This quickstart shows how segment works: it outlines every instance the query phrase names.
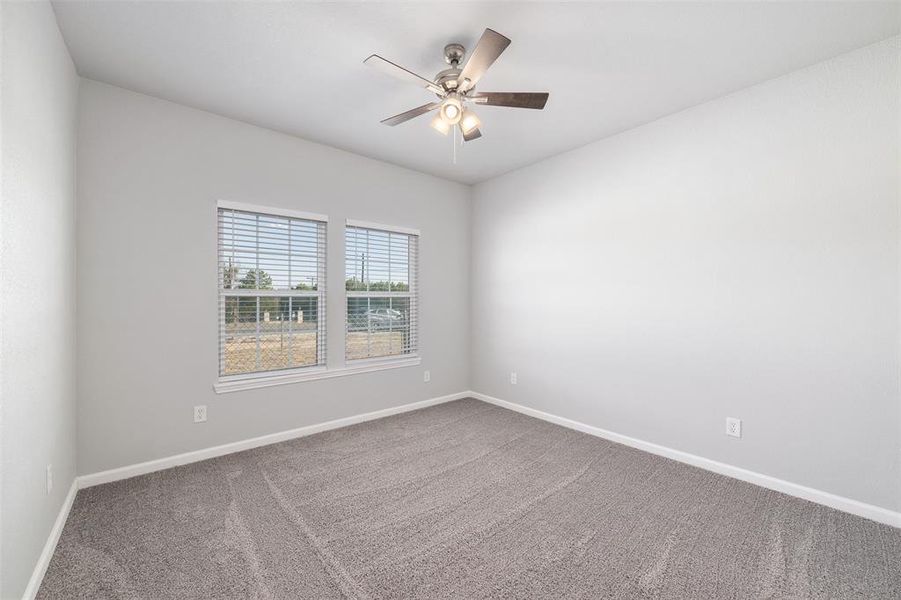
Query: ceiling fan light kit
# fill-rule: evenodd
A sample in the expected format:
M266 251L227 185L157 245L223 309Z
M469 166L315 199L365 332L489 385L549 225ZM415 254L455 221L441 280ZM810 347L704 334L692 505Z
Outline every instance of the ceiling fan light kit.
M490 29L486 29L462 68L459 66L466 54L465 48L459 43L447 44L444 49L444 58L450 68L440 71L433 80L429 80L377 55L371 55L363 63L390 75L436 94L440 100L407 111L381 121L384 125L395 126L437 109L439 114L430 123L431 127L444 135L448 134L452 127L458 127L465 142L472 141L482 136L480 119L466 103L517 108L543 109L549 96L548 92L475 92L475 86L484 74L511 42L508 38Z
M468 108L463 110L461 119L460 120L460 129L464 135L469 133L481 126L481 122L475 112Z
M440 115L448 124L455 125L460 122L462 114L462 96L456 92L452 92L447 95L446 99L442 102L440 110Z
M450 131L451 125L442 118L440 114L437 114L431 121L430 125L437 131L442 134L446 136Z

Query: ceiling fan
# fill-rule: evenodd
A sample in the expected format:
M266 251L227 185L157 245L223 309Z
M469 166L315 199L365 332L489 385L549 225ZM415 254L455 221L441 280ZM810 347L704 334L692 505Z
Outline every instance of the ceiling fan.
M386 125L395 126L437 109L438 113L430 123L433 128L446 136L453 126L458 126L466 142L481 137L481 122L471 108L467 107L467 103L518 108L543 109L549 97L548 92L477 92L475 86L484 74L511 42L508 38L490 29L485 29L474 50L461 69L460 65L466 51L462 44L454 43L444 46L444 57L450 68L440 71L433 80L429 80L377 55L370 55L363 63L397 78L424 88L436 94L440 101L431 102L380 121Z

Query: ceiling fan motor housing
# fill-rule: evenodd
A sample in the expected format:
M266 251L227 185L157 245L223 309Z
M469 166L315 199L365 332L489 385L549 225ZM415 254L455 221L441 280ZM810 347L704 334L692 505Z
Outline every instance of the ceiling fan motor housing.
M456 90L459 86L459 76L461 72L459 65L462 61L465 55L465 48L461 44L455 43L445 45L444 52L445 61L452 67L439 72L435 77L435 83L443 87L447 93Z
M445 46L444 51L445 61L454 67L460 64L465 54L465 47L458 43L452 43Z
M443 88L447 92L455 91L459 86L459 77L462 69L457 68L449 68L438 73L435 77L434 81Z

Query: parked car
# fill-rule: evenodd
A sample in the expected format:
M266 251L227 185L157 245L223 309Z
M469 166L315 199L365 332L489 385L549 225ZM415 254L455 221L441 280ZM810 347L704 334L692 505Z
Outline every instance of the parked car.
M402 323L405 318L402 312L395 309L387 308L378 308L367 310L365 314L366 318L374 324L385 325L393 325Z

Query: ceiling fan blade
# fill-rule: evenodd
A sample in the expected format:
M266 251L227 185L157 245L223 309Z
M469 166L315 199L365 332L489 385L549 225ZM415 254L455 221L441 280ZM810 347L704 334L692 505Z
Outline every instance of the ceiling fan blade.
M395 126L426 113L439 107L441 103L433 102L418 107L399 114L382 120L381 123L390 126Z
M508 38L490 29L485 29L475 48L469 57L460 74L459 79L462 83L461 90L465 91L473 87L511 42Z
M461 132L463 136L464 141L467 142L480 138L482 134L479 128L472 129L467 133L462 131L461 127Z
M439 85L400 66L377 55L372 55L363 61L366 64L377 69L386 74L407 82L427 89L437 94L444 95L444 90Z
M549 93L543 92L539 93L527 92L477 92L467 97L477 104L493 106L536 109L543 109L549 97Z

